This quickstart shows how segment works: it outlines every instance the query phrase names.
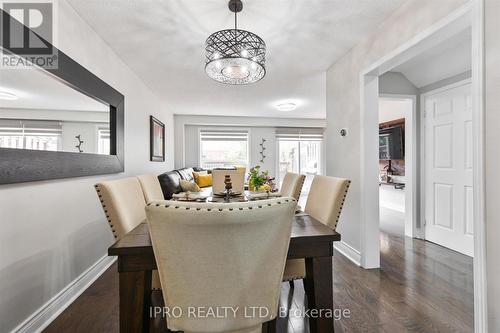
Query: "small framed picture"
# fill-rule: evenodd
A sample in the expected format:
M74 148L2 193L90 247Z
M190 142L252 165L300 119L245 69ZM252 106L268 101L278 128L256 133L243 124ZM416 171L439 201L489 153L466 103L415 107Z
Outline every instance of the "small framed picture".
M150 161L157 161L161 162L165 161L165 125L160 121L154 117L150 115Z

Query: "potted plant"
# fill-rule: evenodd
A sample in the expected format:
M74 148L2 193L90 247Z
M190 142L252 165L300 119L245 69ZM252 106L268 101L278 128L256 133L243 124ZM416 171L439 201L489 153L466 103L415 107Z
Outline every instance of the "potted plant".
M251 168L249 174L249 181L248 179L249 186L249 190L253 192L270 192L275 190L274 178L269 176L269 172L267 170L263 171L260 170L260 166L256 166Z

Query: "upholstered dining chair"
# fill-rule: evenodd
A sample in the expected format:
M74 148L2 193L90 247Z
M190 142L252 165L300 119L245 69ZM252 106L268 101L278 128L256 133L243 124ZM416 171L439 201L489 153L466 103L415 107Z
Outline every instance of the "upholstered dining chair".
M164 196L157 176L152 174L147 174L138 176L137 177L141 186L146 203L152 202L153 201L164 200Z
M131 177L114 180L106 181L96 184L95 188L113 235L117 241L138 225L146 220L145 208L146 204L146 200L139 180L135 177ZM161 289L160 281L157 271L154 271L152 275L152 289Z
M225 185L224 181L226 175L230 175L232 184L232 189L234 192L238 192L242 193L244 190L244 185L245 179L246 169L223 170L214 169L212 172L212 180L213 178L212 185L213 193L219 193L225 191Z
M298 201L300 197L303 185L306 177L304 175L288 172L287 171L284 178L281 186L280 193L283 196L292 197Z
M350 184L350 180L341 178L322 176L315 176L312 183L307 200L304 212L334 230L336 229ZM289 281L292 288L293 286L293 281L306 278L306 271L304 259L291 259L287 261L283 278L283 281Z
M177 316L166 317L168 329L175 331L194 332L261 333L262 325L277 316L280 287L290 239L292 222L296 203L293 198L279 198L257 202L209 204L161 201L148 204L146 211L152 244L163 287L163 293L166 307L180 309ZM222 319L209 316L199 317L188 315L191 307L207 309L215 307L238 310L234 312L229 311L228 316ZM261 307L269 312L261 316L248 316L249 312L244 312L252 307Z

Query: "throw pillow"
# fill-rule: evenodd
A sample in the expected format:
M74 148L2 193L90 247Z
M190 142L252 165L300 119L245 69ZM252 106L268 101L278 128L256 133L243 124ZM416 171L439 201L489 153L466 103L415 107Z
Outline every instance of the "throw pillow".
M200 192L201 190L199 186L194 182L185 180L181 180L180 182L180 186L181 186L183 192Z
M210 174L205 174L201 173L193 172L193 175L195 179L196 184L201 188L206 187L212 186L212 175Z

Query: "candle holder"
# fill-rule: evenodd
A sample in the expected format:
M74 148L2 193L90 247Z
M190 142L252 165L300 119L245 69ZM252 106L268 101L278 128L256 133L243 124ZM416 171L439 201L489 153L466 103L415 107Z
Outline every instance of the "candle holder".
M232 184L230 175L225 175L225 181L224 179L225 187L225 202L230 202L230 199L232 191Z

